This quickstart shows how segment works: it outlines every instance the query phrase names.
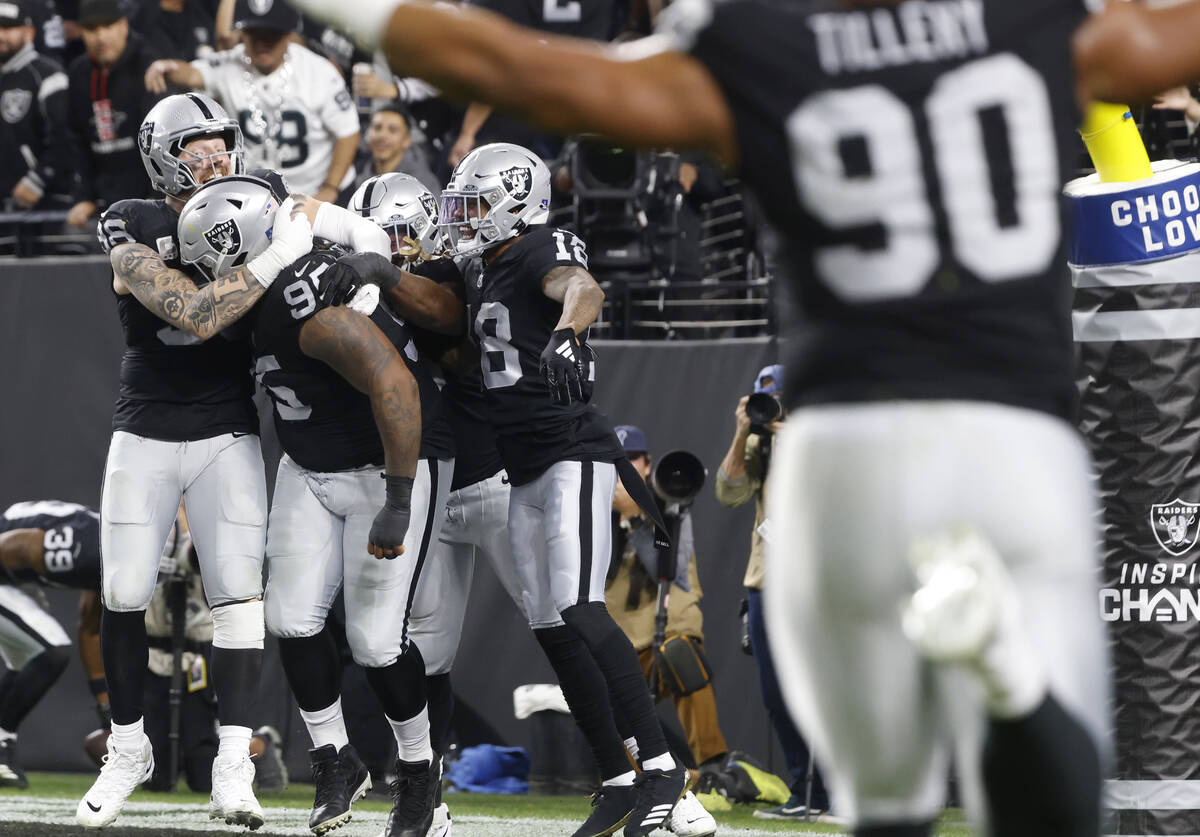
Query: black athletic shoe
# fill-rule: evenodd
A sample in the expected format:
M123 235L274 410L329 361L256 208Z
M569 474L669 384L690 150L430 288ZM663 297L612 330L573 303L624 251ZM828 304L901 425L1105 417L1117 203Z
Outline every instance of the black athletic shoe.
M315 787L315 799L309 825L314 834L321 835L351 820L351 804L361 798L371 786L370 774L352 746L348 744L337 752L333 745L329 744L309 751Z
M635 778L636 804L623 833L625 837L644 837L667 823L672 809L687 790L688 776L686 768L678 764L668 771L656 770L644 771Z
M621 786L602 786L592 796L593 811L583 825L574 833L573 837L602 837L613 834L628 822L636 801L636 793L633 785Z
M24 772L17 762L15 750L16 739L10 738L0 742L0 787L14 787L22 789L28 788L28 782Z
M409 762L399 760L396 765L397 778L391 785L393 805L382 837L425 837L429 831L434 817L435 800L440 782L440 763L435 759L431 761Z

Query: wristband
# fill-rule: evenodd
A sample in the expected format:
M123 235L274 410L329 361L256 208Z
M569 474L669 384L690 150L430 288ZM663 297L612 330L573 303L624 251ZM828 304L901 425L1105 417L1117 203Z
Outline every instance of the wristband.
M414 479L405 477L385 475L386 487L386 494L385 507L393 510L406 511L411 507L411 495L414 484Z

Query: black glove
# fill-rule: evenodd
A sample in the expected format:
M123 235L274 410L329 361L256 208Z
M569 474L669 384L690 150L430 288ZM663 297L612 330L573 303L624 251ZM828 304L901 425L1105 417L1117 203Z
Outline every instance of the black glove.
M584 389L590 375L590 354L582 348L573 329L568 328L555 331L540 358L540 372L550 388L552 400L557 404L568 405L575 401L585 402Z
M381 293L385 293L398 282L397 270L386 257L375 253L354 253L342 257L332 265L318 278L319 286L319 299L326 306L344 305L363 284L374 284L380 287Z
M748 613L749 609L748 599L744 598L740 600L739 607L740 643L741 650L747 655L754 656Z
M406 477L386 476L386 497L385 504L374 520L369 533L368 551L377 558L391 559L403 553L403 542L409 526L411 511L411 496L414 480Z

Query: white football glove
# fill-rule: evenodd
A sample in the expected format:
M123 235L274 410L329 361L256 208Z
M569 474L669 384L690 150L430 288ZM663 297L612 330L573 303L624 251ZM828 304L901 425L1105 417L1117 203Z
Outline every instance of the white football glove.
M301 213L292 218L293 200L289 197L283 201L277 211L272 232L272 242L268 249L247 264L247 268L251 273L265 288L269 287L280 273L294 262L311 251L313 244L313 234L311 225L307 217Z

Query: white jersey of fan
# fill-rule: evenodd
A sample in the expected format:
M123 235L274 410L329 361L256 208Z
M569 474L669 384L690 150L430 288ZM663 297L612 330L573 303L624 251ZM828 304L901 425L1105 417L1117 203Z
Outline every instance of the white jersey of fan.
M191 62L204 79L204 91L219 101L231 115L236 115L245 137L247 169L268 168L281 171L294 189L313 195L326 181L336 140L359 132L358 115L342 77L329 61L301 45L289 43L282 66L266 76L251 67L242 45ZM338 184L341 189L350 185L355 174L352 165Z

